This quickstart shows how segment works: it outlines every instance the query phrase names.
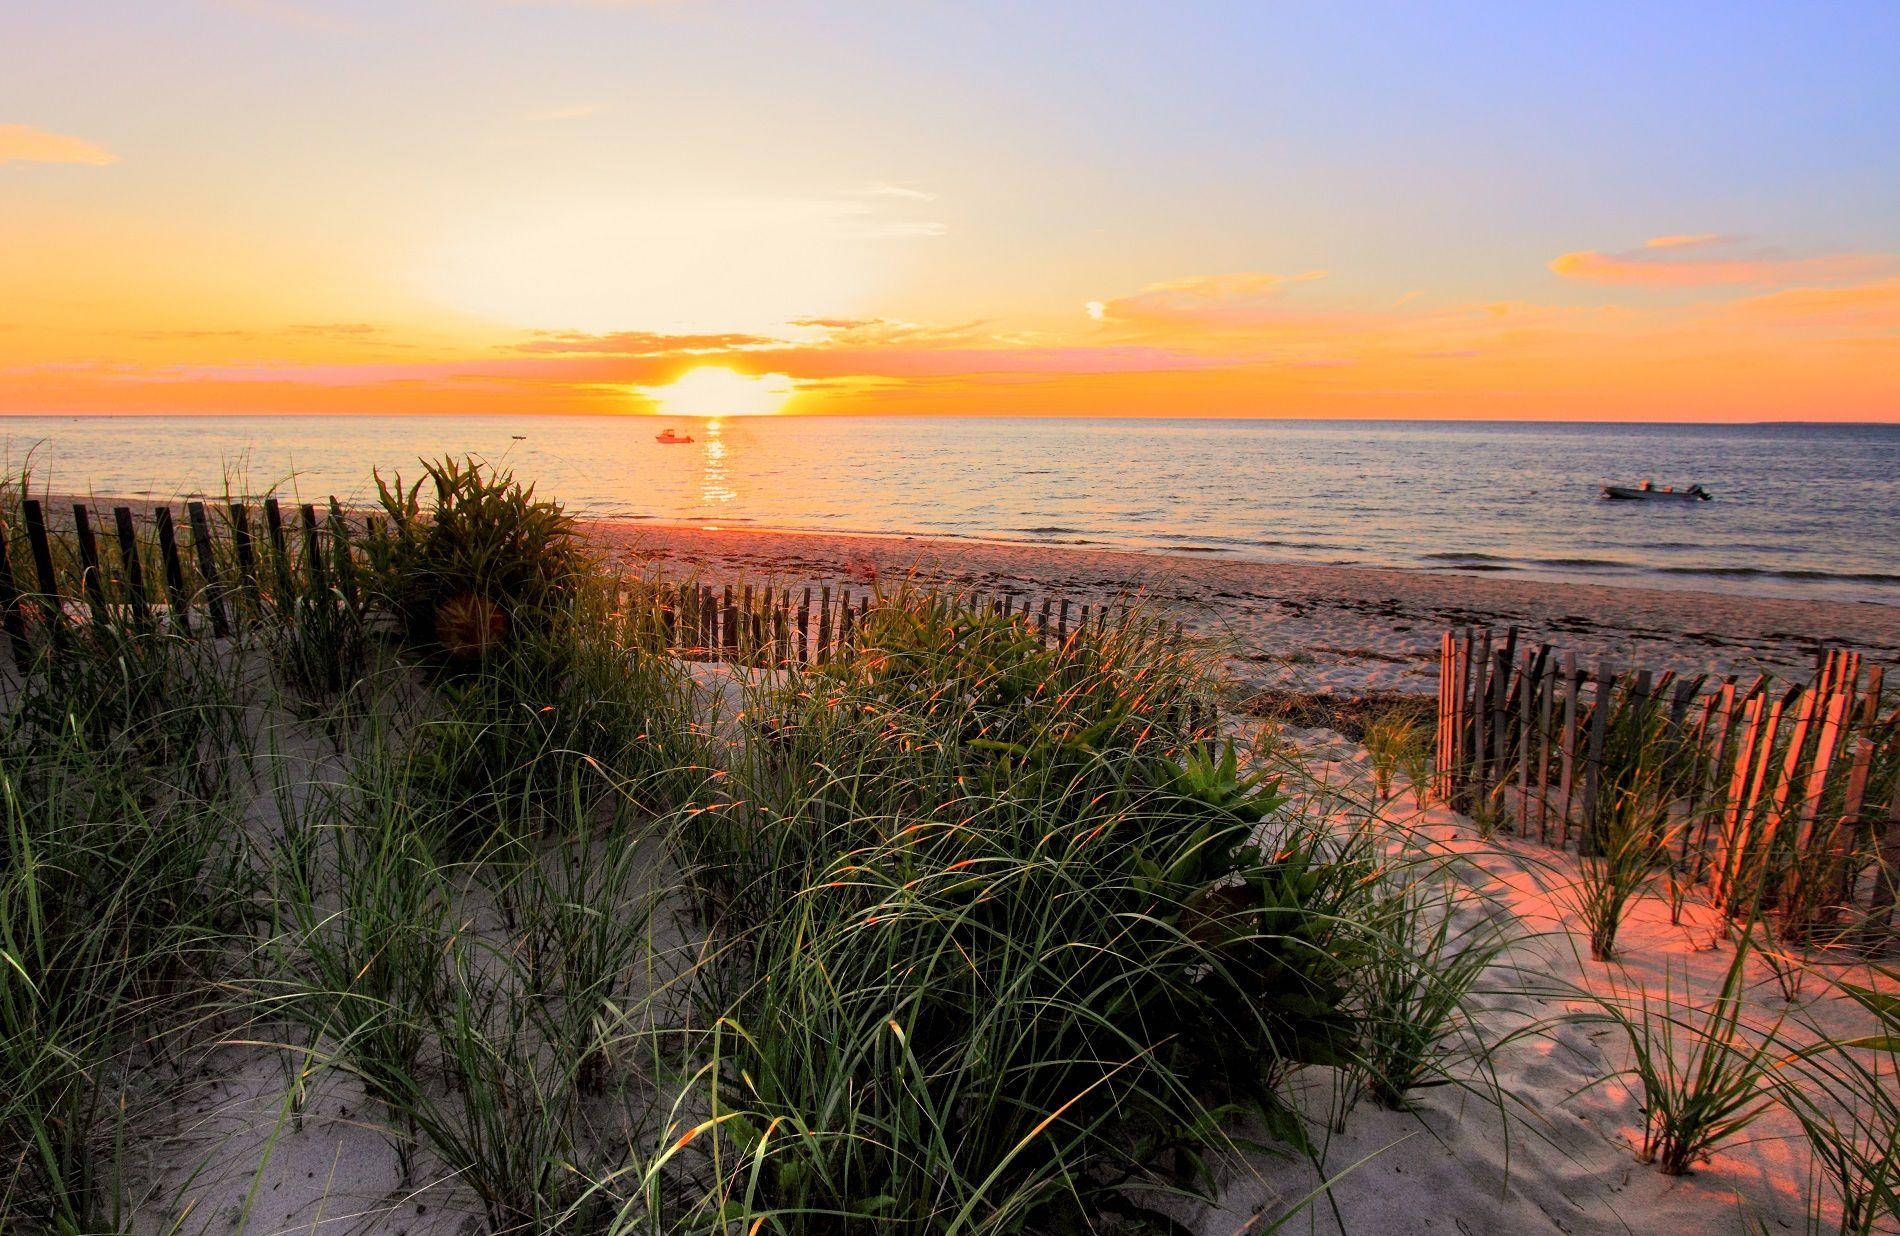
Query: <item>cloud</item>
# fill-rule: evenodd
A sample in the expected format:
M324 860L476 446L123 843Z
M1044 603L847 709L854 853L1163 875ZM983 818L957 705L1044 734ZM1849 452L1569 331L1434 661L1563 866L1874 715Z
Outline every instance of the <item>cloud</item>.
M0 124L0 165L10 161L93 165L101 166L117 162L119 156L83 138L50 132L22 124Z
M516 351L540 354L579 354L648 357L701 354L775 346L783 341L763 336L741 333L673 334L651 332L629 331L598 334L571 332L544 332L527 342L514 346Z
M1691 247L1701 247L1730 242L1739 238L1729 237L1714 233L1675 234L1653 237L1646 241L1644 247L1650 249L1677 249Z
M1133 296L1086 302L1085 311L1094 320L1125 323L1173 323L1236 328L1259 323L1284 313L1279 302L1283 288L1321 278L1328 272L1316 270L1289 276L1255 272L1199 276L1152 284Z
M878 325L884 320L875 318L840 318L808 317L792 319L788 324L795 327L842 331L858 329Z
M863 191L866 195L898 198L923 202L931 202L937 200L937 194L907 186L888 183L880 183L869 186Z
M381 333L383 328L370 323L358 322L292 324L286 328L289 332L302 335L331 338L358 338Z
M1596 283L1667 287L1732 286L1776 286L1847 283L1876 278L1900 268L1900 259L1893 255L1853 253L1792 257L1772 249L1746 247L1739 238L1711 234L1659 236L1651 239L1640 249L1611 254L1590 250L1566 253L1549 262L1549 269L1560 276Z
M1862 331L1875 331L1890 336L1900 335L1900 277L1858 285L1828 288L1795 288L1744 299L1728 307L1729 317L1774 323L1784 328ZM1890 339L1890 343L1900 350L1900 340Z

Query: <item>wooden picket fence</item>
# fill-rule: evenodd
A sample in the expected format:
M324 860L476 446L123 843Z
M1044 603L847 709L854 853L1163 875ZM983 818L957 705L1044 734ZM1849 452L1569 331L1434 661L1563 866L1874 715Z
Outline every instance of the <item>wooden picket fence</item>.
M659 645L687 658L783 665L823 663L848 644L875 604L875 591L823 585L798 588L748 583L718 587L702 583L658 584L629 579L620 583L627 595L614 599L617 610L635 609L649 616ZM1132 620L1129 606L1074 604L1068 599L1036 598L1015 594L945 593L957 611L1012 619L1044 640L1061 644L1087 632L1100 632ZM1170 630L1177 639L1182 633L1177 623Z
M1849 650L1822 649L1810 682L1787 684L1762 676L1750 682L1626 669L1605 661L1586 669L1574 653L1521 643L1515 627L1498 639L1491 630L1466 628L1442 636L1434 790L1445 802L1530 840L1600 854L1617 813L1639 800L1657 835L1658 853L1677 878L1709 886L1719 902L1733 909L1749 881L1768 867L1794 881L1827 882L1826 911L1891 924L1900 854L1900 709L1882 714L1883 671Z
M170 506L112 508L112 533L103 550L94 509L75 503L69 524L55 529L41 500L27 498L19 504L17 529L0 520L0 622L15 663L24 670L42 655L59 655L64 633L82 623L118 623L225 638L309 595L353 605L364 536L375 535L377 516L352 517L333 496L323 508L306 502L291 509L274 497L258 503L189 501L180 520ZM874 590L815 586L667 584L617 575L611 583L614 610L634 616L641 637L685 658L783 665L821 663L847 645L875 602ZM1130 620L1130 608L997 592L956 595L959 610L1010 617L1045 640L1059 642Z
M0 623L16 664L25 669L38 655L59 655L64 634L78 623L120 624L226 637L309 588L353 601L354 575L345 513L333 497L324 511L306 502L289 515L274 497L260 504L187 502L182 523L166 504L143 510L115 506L105 550L93 510L86 504L74 504L69 526L55 529L41 500L28 498L19 502L17 529L0 520Z

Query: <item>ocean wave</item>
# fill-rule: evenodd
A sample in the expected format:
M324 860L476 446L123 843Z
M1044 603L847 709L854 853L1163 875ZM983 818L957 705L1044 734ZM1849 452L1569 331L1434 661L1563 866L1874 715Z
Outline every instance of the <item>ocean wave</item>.
M1763 578L1796 581L1829 582L1900 586L1900 575L1875 572L1838 572L1815 569L1796 569L1741 567L1660 567L1652 569L1661 574L1688 576L1705 576L1731 578Z
M1470 571L1508 571L1524 569L1551 569L1698 578L1757 579L1816 583L1900 586L1900 574L1876 572L1832 571L1821 569L1736 566L1691 566L1649 565L1625 560L1585 557L1512 558L1472 551L1447 551L1419 555L1420 560Z

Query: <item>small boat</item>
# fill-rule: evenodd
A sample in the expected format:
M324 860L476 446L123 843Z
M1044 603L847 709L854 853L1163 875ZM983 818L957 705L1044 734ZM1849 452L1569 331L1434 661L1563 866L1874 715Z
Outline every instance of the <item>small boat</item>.
M1667 487L1657 488L1650 480L1637 487L1606 485L1601 488L1602 498L1610 500L1652 500L1690 502L1711 500L1712 496L1701 484L1693 484L1682 490Z
M688 444L694 441L693 437L678 435L673 429L668 428L655 436L655 441L664 444Z

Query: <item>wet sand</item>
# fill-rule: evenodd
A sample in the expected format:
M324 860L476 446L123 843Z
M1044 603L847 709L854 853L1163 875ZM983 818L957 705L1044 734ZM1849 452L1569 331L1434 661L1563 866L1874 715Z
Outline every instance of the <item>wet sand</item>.
M1440 634L1467 625L1520 626L1524 638L1575 651L1583 658L1685 673L1808 675L1820 644L1852 646L1878 662L1900 662L1900 606L1546 581L1516 576L1249 562L1199 556L903 537L873 537L598 522L584 525L585 535L603 554L632 571L716 583L744 581L794 586L895 587L904 580L1019 597L1069 599L1079 604L1134 599L1156 606L1225 650L1237 685L1341 692L1435 690Z

